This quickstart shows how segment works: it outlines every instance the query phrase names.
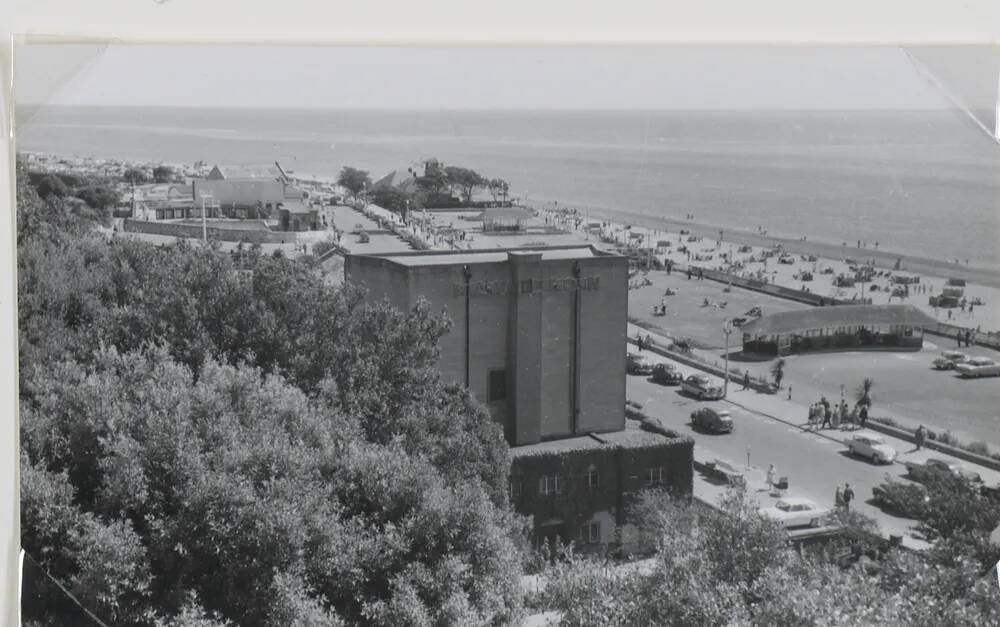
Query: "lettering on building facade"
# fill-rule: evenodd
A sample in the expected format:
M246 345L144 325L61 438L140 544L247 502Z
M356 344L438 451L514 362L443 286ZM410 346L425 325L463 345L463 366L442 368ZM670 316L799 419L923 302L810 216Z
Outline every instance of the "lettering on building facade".
M517 290L522 294L551 291L599 290L599 276L589 276L587 277L564 277L541 279L529 279L521 281L515 287L515 282L508 280L483 280L470 282L468 286L469 293L474 296L483 295L505 295L513 293ZM455 295L464 296L466 292L466 285L462 283L454 283L453 287Z

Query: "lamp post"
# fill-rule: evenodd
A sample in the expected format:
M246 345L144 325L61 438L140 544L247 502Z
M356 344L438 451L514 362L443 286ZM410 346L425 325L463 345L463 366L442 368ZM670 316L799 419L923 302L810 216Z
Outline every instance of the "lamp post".
M728 318L724 321L723 331L725 338L725 364L724 383L723 398L727 398L729 378L729 338L733 330L731 320L732 319Z

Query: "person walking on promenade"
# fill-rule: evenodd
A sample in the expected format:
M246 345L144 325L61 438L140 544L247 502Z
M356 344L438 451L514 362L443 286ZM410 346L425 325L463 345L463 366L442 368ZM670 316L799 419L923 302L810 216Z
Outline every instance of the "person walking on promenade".
M790 384L788 387L788 393L787 400L790 401L792 400L792 387Z
M926 436L926 430L924 426L920 425L915 433L915 440L916 448L915 450L919 451L925 442Z
M638 350L641 354L644 348L644 339L641 334L637 336L636 344L637 343Z
M773 490L775 486L776 480L776 469L774 464L770 464L767 472L766 479L769 490Z
M952 312L950 308L949 308L947 312L947 316L948 320L951 320L952 318Z
M858 416L859 416L859 420L860 428L865 429L868 418L868 411L867 404L861 404Z
M842 400L839 408L840 416L840 421L842 425L846 426L850 421L850 413L846 401Z
M854 492L851 487L849 483L845 483L845 486L843 492L843 497L844 509L849 511L850 507L850 503L854 497Z
M750 385L750 376L749 371L745 371L743 379L743 390L745 390L749 389Z
M960 330L957 334L957 346L960 347L962 346L962 334ZM950 315L950 311L949 309L949 313Z
M831 426L831 422L832 414L830 406L824 397L821 402L822 406L823 416L823 421L820 429L827 428L825 427Z
M836 509L840 510L844 505L843 491L842 487L838 484L835 491L835 505Z
M972 334L971 330L967 329L965 332L965 341L966 347L971 347L971 340Z

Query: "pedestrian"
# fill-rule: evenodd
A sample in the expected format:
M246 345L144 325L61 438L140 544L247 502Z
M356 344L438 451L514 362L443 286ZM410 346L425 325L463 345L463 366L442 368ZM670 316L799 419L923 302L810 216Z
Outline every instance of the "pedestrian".
M790 384L788 387L788 393L787 400L791 401L792 399L792 387Z
M840 418L841 424L845 426L849 423L850 419L850 413L847 405L845 401L842 401L839 408Z
M749 389L750 385L750 376L749 371L745 371L743 379L743 390L745 390Z
M822 429L828 427L826 426L831 426L832 413L829 404L823 404L823 422L820 428Z
M970 329L965 330L965 343L966 347L971 347L971 338L972 334Z
M947 312L947 316L948 320L951 320L952 318L952 312L950 308L949 308Z
M776 481L776 469L774 464L770 464L767 472L766 479L768 487L771 491L774 489Z
M845 486L843 492L843 498L844 506L845 510L849 510L850 504L854 497L854 492L851 487L849 483L845 483Z
M644 348L644 340L640 333L637 338L637 344L638 350L641 354Z
M859 412L859 419L860 426L863 430L866 425L868 417L868 411L867 404L861 404Z
M835 505L838 510L842 508L844 505L843 491L842 487L838 484L835 491Z
M915 433L915 438L916 450L920 450L923 445L925 441L926 435L926 430L924 426L920 425Z
M962 346L962 334L960 330L957 334L957 346L960 347Z

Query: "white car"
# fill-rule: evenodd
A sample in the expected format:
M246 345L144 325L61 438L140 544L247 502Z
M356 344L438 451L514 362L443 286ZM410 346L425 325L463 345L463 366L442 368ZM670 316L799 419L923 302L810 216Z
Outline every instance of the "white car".
M693 374L686 378L681 384L682 391L701 400L707 399L716 400L723 398L723 387L710 377L703 374Z
M822 524L824 519L832 513L830 509L820 507L808 499L793 497L786 497L776 502L773 507L763 508L759 511L762 515L776 521L783 527L787 528L803 526L818 527Z
M966 362L969 358L966 354L956 351L943 351L940 357L936 358L932 363L934 368L940 370L945 370L954 369L958 364Z
M856 433L846 440L845 443L850 454L868 458L874 463L881 464L890 464L895 460L898 454L896 450L887 444L883 438L879 435L868 433Z
M993 360L985 357L971 357L966 362L955 365L955 369L960 376L964 378L973 378L993 376L1000 376L1000 365Z

